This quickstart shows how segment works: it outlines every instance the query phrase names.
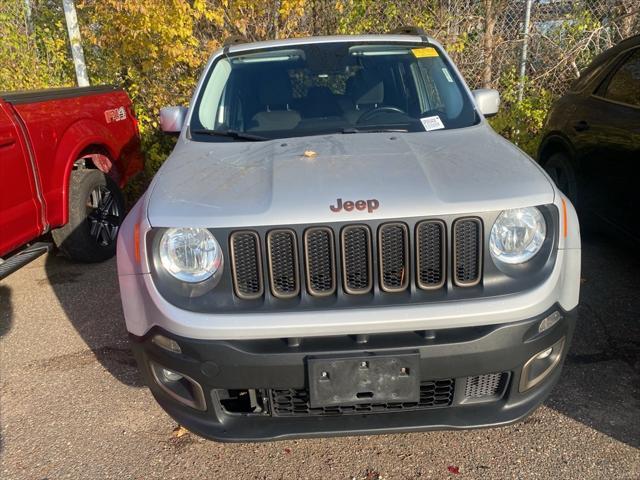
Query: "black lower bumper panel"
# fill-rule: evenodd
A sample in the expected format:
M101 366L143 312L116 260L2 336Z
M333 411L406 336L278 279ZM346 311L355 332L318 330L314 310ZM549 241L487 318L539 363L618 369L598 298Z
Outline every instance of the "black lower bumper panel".
M158 329L141 338L132 336L132 346L145 380L159 403L177 422L199 435L221 441L257 441L312 436L323 436L487 427L513 423L528 415L547 397L558 378L575 327L575 311L566 312L556 307L530 320L498 325L441 330L426 335L420 331L366 336L346 336L307 338L294 342L281 339L242 341L205 341L182 338ZM149 368L150 361L186 376L200 385L205 393L206 408L203 412L183 405L158 385ZM520 376L523 366L534 356L565 337L561 361L545 378L527 391L519 391ZM150 340L157 334L173 339L180 345L181 353L167 351ZM540 321L554 312L560 312L561 318L555 325L542 333L538 331ZM334 389L319 387L334 377L340 382ZM337 372L345 367L353 381L353 386ZM390 391L378 387L376 382L386 383ZM397 365L398 376L391 373Z

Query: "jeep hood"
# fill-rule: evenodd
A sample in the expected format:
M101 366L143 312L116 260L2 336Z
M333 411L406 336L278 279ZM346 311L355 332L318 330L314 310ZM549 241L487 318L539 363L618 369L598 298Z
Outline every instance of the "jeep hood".
M148 194L148 217L152 226L226 227L352 221L374 218L396 218L470 213L551 203L554 199L554 189L547 177L531 159L484 124L469 128L418 133L375 133L341 134L283 139L261 142L195 142L182 139L156 176ZM379 207L371 214L367 209L335 212L330 209L338 199L343 201L378 200Z

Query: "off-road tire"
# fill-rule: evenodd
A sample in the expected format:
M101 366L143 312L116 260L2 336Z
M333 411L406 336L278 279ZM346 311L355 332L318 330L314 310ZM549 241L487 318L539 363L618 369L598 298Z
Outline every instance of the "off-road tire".
M73 170L70 182L68 223L52 232L53 240L62 253L71 259L76 261L89 263L100 262L113 257L116 251L116 242L117 232L124 218L124 202L122 193L117 184L110 178L99 170Z

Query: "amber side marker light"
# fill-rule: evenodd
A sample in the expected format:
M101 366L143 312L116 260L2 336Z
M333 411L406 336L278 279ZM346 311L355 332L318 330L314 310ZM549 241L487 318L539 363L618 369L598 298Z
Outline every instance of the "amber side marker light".
M136 262L139 263L141 262L140 247L140 228L138 224L135 224L134 229L134 257Z
M567 208L565 199L563 197L562 201L563 213L563 234L564 238L567 238L568 233L567 212Z

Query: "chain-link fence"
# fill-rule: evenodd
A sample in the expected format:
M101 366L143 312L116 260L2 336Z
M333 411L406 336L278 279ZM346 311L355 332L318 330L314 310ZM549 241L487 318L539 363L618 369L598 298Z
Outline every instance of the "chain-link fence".
M70 54L61 1L49 0L0 0L0 91L23 89L35 89L68 85L73 81L73 65Z
M621 0L545 1L539 0L534 3L531 15L530 39L525 71L531 81L557 94L562 93L569 83L579 76L579 72L590 62L595 55L611 47L624 38L640 33L640 2L636 0Z
M635 0L486 0L479 2L464 2L480 21L458 35L476 38L473 44L453 55L470 83L474 86L497 86L504 77L512 72L522 81L521 76L538 88L547 90L556 95L562 94L594 56L611 47L624 38L640 33L640 3ZM470 18L458 4L455 17L461 19Z
M522 75L537 88L545 89L555 96L561 94L595 55L611 47L624 38L640 33L640 0L402 0L394 2L369 2L365 0L336 1L341 6L337 30L347 34L354 30L353 26L361 26L366 30L379 32L404 24L417 25L424 28L427 33L444 44L471 86L499 86L505 77L520 79ZM333 33L331 28L317 27L319 15L313 15L316 33ZM358 16L370 19L363 22Z

